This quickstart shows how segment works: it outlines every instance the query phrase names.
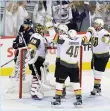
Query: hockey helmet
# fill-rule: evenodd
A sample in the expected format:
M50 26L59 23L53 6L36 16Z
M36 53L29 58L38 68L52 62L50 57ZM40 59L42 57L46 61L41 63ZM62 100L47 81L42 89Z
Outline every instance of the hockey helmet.
M96 26L99 27L104 27L104 21L101 19L96 19L94 22L94 24L98 25Z
M59 24L58 26L58 30L59 29L65 33L66 35L68 33L68 29L67 25L63 24Z
M68 31L68 32L69 37L73 37L72 38L77 36L77 32L74 30L72 29Z
M32 20L28 18L24 20L24 24L28 25L32 25Z
M43 25L39 24L37 24L35 30L35 32L40 34L44 32L45 28Z

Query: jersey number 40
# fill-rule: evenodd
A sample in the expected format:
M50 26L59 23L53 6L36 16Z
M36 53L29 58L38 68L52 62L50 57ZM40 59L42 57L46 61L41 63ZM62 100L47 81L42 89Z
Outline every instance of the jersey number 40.
M78 56L79 46L70 46L66 52L66 54L70 56L71 57L77 57Z

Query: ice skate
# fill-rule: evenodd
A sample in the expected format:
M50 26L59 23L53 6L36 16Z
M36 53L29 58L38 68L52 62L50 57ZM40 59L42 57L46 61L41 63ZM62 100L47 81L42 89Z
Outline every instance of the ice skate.
M52 103L51 101L51 105L60 105L61 103L61 96L60 95L56 95L55 98L55 99Z
M73 103L75 107L80 107L78 108L82 107L82 96L81 95L77 95L76 98L76 102Z
M91 97L97 95L97 96L101 96L101 89L100 85L95 85L93 89L93 91L91 91Z

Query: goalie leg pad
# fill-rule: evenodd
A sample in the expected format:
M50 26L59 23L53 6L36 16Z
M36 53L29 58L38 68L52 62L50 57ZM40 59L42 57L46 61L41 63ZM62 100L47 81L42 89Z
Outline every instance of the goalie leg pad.
M32 79L31 90L31 95L33 99L43 99L43 93L41 91L41 86L38 81L37 77L34 76Z

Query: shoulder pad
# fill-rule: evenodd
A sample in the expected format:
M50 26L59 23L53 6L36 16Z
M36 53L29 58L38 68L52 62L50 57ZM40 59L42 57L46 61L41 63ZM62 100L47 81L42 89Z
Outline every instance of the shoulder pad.
M43 38L39 33L35 33L33 34L32 34L31 38L33 38L33 37L38 39L42 39Z

